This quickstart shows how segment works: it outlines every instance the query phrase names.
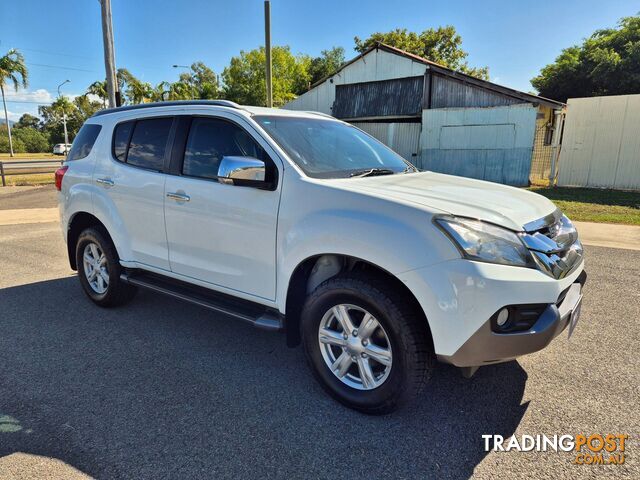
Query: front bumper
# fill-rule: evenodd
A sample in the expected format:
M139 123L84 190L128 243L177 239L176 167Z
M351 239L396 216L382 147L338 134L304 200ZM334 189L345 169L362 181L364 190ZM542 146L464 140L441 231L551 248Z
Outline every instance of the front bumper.
M455 259L442 262L431 266L406 272L398 275L417 299L425 314L431 331L435 352L440 360L461 367L472 367L505 361L542 349L565 329L580 292L585 277L583 260L574 266L569 274L559 279L553 278L539 270L478 262L462 259ZM530 330L524 332L501 334L494 333L491 328L491 318L502 308L509 305L526 305L531 304L547 306ZM563 293L567 294L563 301L559 302Z
M582 289L586 281L586 271L583 270L576 280L560 295L556 303L548 305L540 315L530 329L521 332L503 333L498 333L493 330L491 320L487 320L453 355L439 355L438 359L443 362L452 364L461 367L471 367L508 361L520 356L538 351L546 347L551 341L565 330L569 324L574 310L577 306L582 296Z

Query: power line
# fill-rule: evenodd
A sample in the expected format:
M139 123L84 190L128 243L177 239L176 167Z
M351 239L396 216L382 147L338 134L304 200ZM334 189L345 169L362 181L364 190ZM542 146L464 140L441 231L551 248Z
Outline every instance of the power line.
M27 65L34 66L59 69L66 70L77 71L93 73L98 73L98 72L91 70L84 69L72 67L68 67L57 65L40 64L38 63L27 62L26 61Z
M36 52L46 54L48 55L61 56L73 58L87 59L91 60L95 60L95 58L87 56L76 55L56 52L51 52L43 50L23 47L18 49L21 50Z
M46 105L50 105L54 102L43 102L24 100L23 101L17 100L8 100L7 98L6 102L9 103L16 103L31 104Z

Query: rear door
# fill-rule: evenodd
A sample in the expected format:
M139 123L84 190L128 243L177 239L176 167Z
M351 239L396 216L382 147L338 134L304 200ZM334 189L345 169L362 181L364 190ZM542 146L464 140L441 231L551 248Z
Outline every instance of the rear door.
M235 155L256 157L266 162L268 177L277 178L281 167L274 162L275 154L264 140L255 134L248 122L235 116L221 112L218 116L195 116L187 120L176 135L175 148L179 150L177 164L172 166L172 175L168 175L165 187L165 217L171 270L176 273L245 294L270 300L275 299L276 281L276 243L277 217L280 198L280 187L270 190L219 183L217 179L218 166L222 157Z
M161 269L169 270L168 252L164 220L164 187L166 176L163 172L165 162L168 158L174 129L174 116L155 116L119 122L115 127L110 161L99 162L94 173L94 181L100 187L106 190L104 198L108 198L111 203L108 208L116 209L112 218L118 218L125 233L123 237L128 239L133 257L121 259Z

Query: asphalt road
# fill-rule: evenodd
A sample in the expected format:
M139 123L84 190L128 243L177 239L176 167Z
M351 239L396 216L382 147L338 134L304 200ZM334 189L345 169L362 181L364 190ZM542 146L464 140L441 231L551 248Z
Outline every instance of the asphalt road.
M464 380L453 367L441 366L415 408L383 417L369 417L344 408L327 397L308 372L300 349L287 349L282 335L263 332L211 312L143 291L129 306L112 310L99 309L86 299L68 265L57 223L0 226L0 478L68 478L88 476L100 478L367 478L601 478L640 478L640 425L639 384L640 252L587 247L589 277L580 324L570 341L563 334L546 350L507 364L481 368L472 380ZM573 466L571 453L484 453L481 434L499 434L505 436L528 434L627 433L633 437L627 444L627 458L624 466Z
M5 210L43 208L54 208L58 206L57 199L57 192L54 185L46 185L39 187L26 186L24 187L0 187L0 211Z

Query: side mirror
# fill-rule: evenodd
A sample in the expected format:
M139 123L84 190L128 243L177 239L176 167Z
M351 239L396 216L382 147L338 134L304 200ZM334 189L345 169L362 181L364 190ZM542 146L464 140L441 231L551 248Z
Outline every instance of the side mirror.
M245 186L257 186L264 183L266 170L265 162L256 158L240 156L224 156L220 162L218 170L218 181L221 183Z

